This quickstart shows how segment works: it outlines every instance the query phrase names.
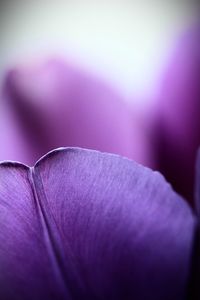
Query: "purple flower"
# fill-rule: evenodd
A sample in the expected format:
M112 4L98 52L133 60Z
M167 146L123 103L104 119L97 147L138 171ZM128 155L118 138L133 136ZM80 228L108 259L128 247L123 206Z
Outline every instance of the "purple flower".
M185 33L178 42L170 63L167 70L158 101L158 119L155 130L157 133L156 137L158 145L158 151L157 156L159 163L158 168L173 185L177 191L192 201L193 197L194 173L194 167L197 150L200 144L200 23L188 32Z
M160 300L185 299L194 287L195 281L200 274L191 265L197 266L198 261L193 252L199 250L194 245L198 223L197 218L188 205L179 195L175 193L161 175L130 160L114 155L76 148L68 148L53 151L38 161L34 167L30 168L20 163L4 162L0 164L0 299L17 299L149 299ZM197 187L197 199L200 194Z
M36 160L47 152L57 147L66 146L76 146L114 153L126 156L149 165L151 160L151 156L149 150L148 139L136 115L117 92L90 74L76 67L73 67L61 60L57 60L53 59L42 63L25 66L20 66L12 70L7 74L4 85L4 97L1 111L0 122L1 135L0 160L10 159L20 161L29 164L34 164Z

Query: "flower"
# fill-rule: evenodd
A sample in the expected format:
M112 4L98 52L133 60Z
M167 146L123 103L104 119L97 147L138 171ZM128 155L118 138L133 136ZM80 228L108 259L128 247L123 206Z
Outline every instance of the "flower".
M51 150L57 147L66 146L76 146L114 153L126 156L149 165L151 158L148 143L148 138L143 129L143 125L138 122L138 117L116 90L111 88L92 75L76 67L66 63L60 59L50 59L42 63L25 66L20 66L11 70L6 77L4 85L4 99L1 111L0 123L1 135L0 160L10 159L19 161L32 165L42 155Z
M196 155L200 142L200 134L198 129L200 125L199 111L200 95L200 58L199 54L200 40L200 28L199 23L180 38L176 46L170 62L164 76L156 105L156 112L152 121L150 114L143 117L130 105L126 104L123 98L116 89L110 87L93 75L60 59L46 60L38 64L34 63L26 66L21 65L7 73L4 84L4 92L0 112L0 160L10 159L20 161L32 165L38 158L54 148L62 146L74 146L81 147L119 154L135 160L140 163L160 171L173 186L175 190L193 204L194 168Z
M34 167L30 168L20 163L4 162L0 164L0 293L1 299L97 299L163 299L185 299L188 292L189 281L192 277L191 270L195 236L198 224L198 219L189 206L171 187L160 174L120 156L76 148L65 148L51 152L38 161Z

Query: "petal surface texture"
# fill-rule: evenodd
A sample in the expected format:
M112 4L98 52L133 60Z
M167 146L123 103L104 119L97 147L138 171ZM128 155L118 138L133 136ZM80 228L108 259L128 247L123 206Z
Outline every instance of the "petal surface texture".
M2 164L0 170L0 267L4 269L0 273L0 292L5 294L0 298L7 299L68 299L170 299L185 299L190 268L194 232L196 225L196 219L187 203L173 191L161 175L130 160L114 155L75 148L68 148L53 151L40 160L34 168L28 169L20 165L8 164ZM17 296L12 298L14 291Z
M36 201L29 179L29 169L23 165L6 163L0 165L0 299L63 299L65 294L65 288L62 278L55 262L54 254L52 253L49 240L41 215L40 209Z

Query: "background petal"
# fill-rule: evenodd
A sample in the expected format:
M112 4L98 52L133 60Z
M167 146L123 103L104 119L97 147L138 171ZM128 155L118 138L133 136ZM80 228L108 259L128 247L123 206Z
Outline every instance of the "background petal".
M79 68L66 63L60 59L52 59L41 63L25 66L21 66L9 72L6 78L4 88L4 94L6 99L5 108L2 112L1 128L3 128L1 135L1 140L0 159L9 159L21 161L28 164L34 164L37 159L49 151L57 147L66 146L75 146L99 150L123 155L149 165L150 157L148 143L141 120L120 95L116 88L113 88L106 84L95 76Z
M177 43L175 50L172 56L164 78L162 81L162 86L158 100L158 119L155 128L155 132L157 140L158 150L157 154L158 164L158 168L177 191L193 203L194 195L194 188L195 174L194 170L197 151L200 143L200 24L198 23L181 37Z
M161 175L124 158L92 151L77 149L66 149L51 153L37 163L33 175L34 183L44 216L48 222L63 268L64 276L74 299L155 299L184 299L187 291L187 282L189 275L194 233L196 221L188 205L174 192Z

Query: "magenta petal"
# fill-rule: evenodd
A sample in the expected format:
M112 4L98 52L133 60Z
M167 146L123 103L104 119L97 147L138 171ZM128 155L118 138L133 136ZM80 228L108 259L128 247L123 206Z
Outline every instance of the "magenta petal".
M165 75L160 93L158 107L159 105L159 120L154 130L158 133L157 140L159 147L159 151L160 164L159 169L178 192L193 203L194 169L197 150L200 144L200 24L199 24L187 32L179 40Z
M53 151L39 161L34 168L29 168L22 165L11 163L2 163L0 167L0 298L9 300L14 299L132 299L138 300L149 299L160 300L185 299L188 288L193 248L193 240L196 227L196 219L187 203L171 189L160 174L119 156L75 148L68 148Z
M24 67L20 67L8 73L6 78L4 87L6 98L7 106L5 105L3 112L3 118L0 118L0 138L1 142L0 146L0 160L10 159L20 161L33 165L37 159L49 151L57 147L66 146L75 146L99 150L123 155L141 162L149 164L150 156L143 127L133 117L131 109L120 95L118 91L89 73L62 61L58 59L48 61L38 65Z

